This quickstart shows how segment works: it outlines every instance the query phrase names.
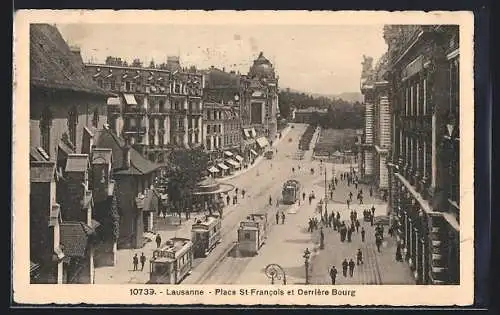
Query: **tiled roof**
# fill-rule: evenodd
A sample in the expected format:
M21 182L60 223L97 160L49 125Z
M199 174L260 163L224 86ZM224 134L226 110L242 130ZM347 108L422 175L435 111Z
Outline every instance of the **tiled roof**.
M55 163L47 161L30 161L30 181L32 182L47 183L51 182L55 180Z
M85 257L86 251L88 244L89 240L89 236L93 233L93 229L82 222L63 222L60 226L61 242L65 255L72 257Z
M85 74L84 67L81 57L77 57L71 50L56 27L48 24L30 24L30 81L32 85L45 88L67 90L90 93L98 95L110 95L110 93L100 88L94 83L92 79Z
M88 155L86 154L69 154L67 160L65 171L68 172L84 172L88 170L89 166L89 162Z
M123 149L125 146L125 141L116 135L109 129L103 129L96 132L96 139L95 143L97 148L107 148L112 149L113 168L116 170L115 174L128 175L141 175L150 173L158 169L160 165L152 162L143 157L139 152L132 148L130 148L130 156L131 164L129 169L125 170L126 169L118 170L122 168L124 164L123 157Z

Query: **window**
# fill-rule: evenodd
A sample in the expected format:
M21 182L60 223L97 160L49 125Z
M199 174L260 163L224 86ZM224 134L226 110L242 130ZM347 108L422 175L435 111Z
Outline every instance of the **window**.
M131 83L128 81L125 82L125 87L126 91L130 91L131 89Z
M46 107L42 112L42 113L40 121L40 143L42 148L50 155L50 131L52 123L52 115L48 107Z
M103 80L102 79L98 79L97 81L97 85L101 88L103 88Z
M150 146L154 146L155 144L155 139L154 135L150 135L149 138L149 144Z
M159 103L159 111L162 112L164 111L164 108L165 104L164 100L160 100Z
M70 111L68 117L68 125L70 140L72 144L76 146L77 142L76 143L77 137L76 139L77 135L76 132L78 120L78 115L77 110L75 106L73 106L73 107Z
M246 240L250 240L250 233L246 232L244 235L244 239Z
M110 84L111 90L115 90L116 87L116 83L114 79L113 78L110 82Z
M92 122L93 126L97 128L98 127L99 117L99 113L98 109L95 109L93 113L93 117Z

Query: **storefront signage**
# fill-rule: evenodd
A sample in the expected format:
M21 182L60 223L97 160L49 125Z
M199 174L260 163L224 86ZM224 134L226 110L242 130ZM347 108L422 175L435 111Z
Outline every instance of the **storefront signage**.
M424 57L421 55L415 59L406 66L402 71L402 76L403 80L406 80L414 75L418 73L423 69L424 63Z

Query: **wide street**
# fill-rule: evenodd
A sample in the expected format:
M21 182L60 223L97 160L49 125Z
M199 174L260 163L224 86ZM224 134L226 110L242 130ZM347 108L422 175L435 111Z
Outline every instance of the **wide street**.
M325 178L324 173L320 173L320 162L312 159L312 152L318 133L313 136L311 150L305 152L303 160L297 160L298 141L306 128L306 124L295 124L275 146L277 152L272 160L262 159L249 169L236 176L221 180L247 192L244 199L239 196L237 205L227 206L224 210L221 233L222 237L221 243L205 258L195 259L192 272L183 280L182 284L265 284L270 282L263 271L268 264L278 264L284 269L288 284L305 284L305 273L303 253L307 247L312 253L309 274L310 283L329 284L328 270L334 263L339 271L338 283L365 284L396 283L412 283L411 275L404 264L394 262L394 240L385 240L383 254L375 253L373 241L373 228L364 223L367 237L366 243L360 244L359 235L354 234L353 243L341 243L337 232L325 227L325 250L319 250L318 230L312 233L306 231L309 218L320 215L316 211L316 206L320 199L324 197ZM266 211L272 227L266 242L256 257L240 257L235 247L239 223L249 214ZM117 264L113 267L96 268L96 283L148 283L150 266L146 265L143 271L132 271L131 262L133 254L142 252L150 258L156 245L151 241L139 250L118 250ZM281 199L282 184L289 178L297 179L302 184L302 191L308 195L311 191L315 192L316 198L310 206L307 199L291 206L281 204L276 208L276 198ZM344 220L349 218L349 210L345 203L349 191L356 192L353 186L347 187L346 183L340 181L332 199L328 203L328 211L338 211ZM156 230L164 240L174 236L190 238L190 227L196 215L189 220L183 220L181 225L164 224L161 219L157 220ZM365 264L356 269L354 278L342 278L341 273L341 262L346 257L352 257L357 249L361 247L365 256ZM377 215L385 215L387 205L375 196L368 197L368 187L364 186L365 205L358 205L356 201L350 206L361 216L363 209L375 206ZM336 164L322 163L326 169L328 182L334 172L338 179L340 172L349 171L350 164ZM286 216L285 224L275 224L275 212L285 212ZM313 176L309 171L312 167L316 168ZM269 207L269 197L273 199Z

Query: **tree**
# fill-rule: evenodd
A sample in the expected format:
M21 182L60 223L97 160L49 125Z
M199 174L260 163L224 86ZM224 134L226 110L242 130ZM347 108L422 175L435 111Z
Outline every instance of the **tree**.
M207 171L209 160L209 156L206 152L199 148L194 148L190 149L176 149L171 152L168 157L168 165L167 176L169 180L167 185L167 189L169 200L174 207L179 216L185 207L187 201L191 199L192 193L196 188L201 179L207 175Z

